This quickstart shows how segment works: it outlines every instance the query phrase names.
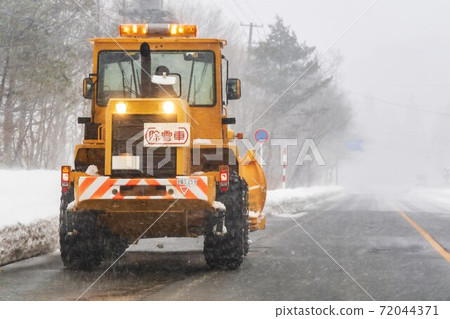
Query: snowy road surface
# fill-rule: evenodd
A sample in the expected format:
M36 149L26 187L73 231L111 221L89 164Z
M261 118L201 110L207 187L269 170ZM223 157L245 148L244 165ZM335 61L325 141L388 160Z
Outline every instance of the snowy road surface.
M0 170L0 180L4 182L0 184L0 201L1 205L0 218L0 266L28 258L41 255L55 250L59 244L59 235L58 231L59 223L60 189L60 171L32 170L28 171L20 170ZM341 187L329 185L280 190L269 190L266 205L265 212L277 214L283 214L280 205L289 213L295 213L300 207L304 208L345 193ZM22 184L23 180L27 180L27 188L34 190L25 199Z
M89 290L81 299L100 300L368 300L372 297L377 300L450 300L450 258L446 249L450 249L450 211L444 202L420 200L418 196L400 199L378 195L351 194L334 198L310 209L293 213L293 219L282 215L269 217L266 230L250 234L253 241L250 252L239 270L233 271L208 270L203 259L200 240L172 240L164 242L164 249L155 249L155 242L143 241L128 253ZM0 300L75 300L101 275L109 265L105 263L95 272L76 272L64 269L57 252L8 265L0 268Z

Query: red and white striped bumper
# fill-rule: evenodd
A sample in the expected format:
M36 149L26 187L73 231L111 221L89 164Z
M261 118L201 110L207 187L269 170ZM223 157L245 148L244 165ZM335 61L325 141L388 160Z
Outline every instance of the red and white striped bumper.
M75 191L76 203L75 210L96 210L108 212L159 212L169 210L175 212L179 212L189 210L208 210L213 209L213 204L215 197L215 180L213 176L184 176L175 178L163 179L149 179L145 178L129 179L116 179L105 176L81 176L75 183ZM134 185L138 190L141 185L144 189L153 189L149 194L154 196L130 196L129 188L133 189ZM130 195L138 195L141 193L137 192Z
M169 179L115 179L103 176L99 177L90 176L88 177L80 177L78 182L77 193L78 202L90 200L116 200L133 199L146 200L155 199L194 199L208 201L208 177L203 176L180 177ZM161 196L125 196L120 193L120 186L165 186L165 194Z

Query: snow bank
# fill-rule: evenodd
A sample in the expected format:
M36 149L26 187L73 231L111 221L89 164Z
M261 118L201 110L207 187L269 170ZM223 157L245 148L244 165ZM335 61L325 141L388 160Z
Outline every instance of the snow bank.
M40 170L32 171L8 170L0 170L0 199L1 203L0 216L0 265L42 254L58 248L58 220L60 196L60 173L56 171L44 171Z
M308 208L312 205L317 204L321 202L343 194L344 190L338 186L316 186L314 187L309 187L290 189L281 189L268 191L266 205L263 211L267 214L284 214L286 210L288 214L295 213Z
M40 219L48 219L59 215L59 209L61 189L60 184L60 172L56 171L48 171L38 170L32 171L0 170L0 200L1 204L0 215L0 228L18 223L30 223Z
M441 207L446 209L450 209L450 188L415 188L410 190L405 198L407 200L414 203L418 200L424 201L429 203L433 203Z
M2 265L18 261L24 259L44 254L55 250L59 248L59 238L58 234L59 220L58 216L48 220L41 220L27 224L20 223L0 229L0 265Z

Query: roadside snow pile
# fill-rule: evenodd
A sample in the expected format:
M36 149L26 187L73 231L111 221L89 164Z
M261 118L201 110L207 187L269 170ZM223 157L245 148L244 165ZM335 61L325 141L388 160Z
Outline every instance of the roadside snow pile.
M450 205L450 189L448 188L415 188L408 193L408 196L413 198L417 198L438 204L445 204L446 206Z
M56 171L34 171L0 170L0 198L1 202L0 219L0 265L42 254L58 248L58 224L60 184L60 173Z
M18 261L24 259L44 254L59 248L58 239L59 241L58 233L59 221L57 216L48 220L42 220L24 225L24 224L19 223L12 226L8 226L0 230L0 265L2 265Z
M316 186L314 187L309 187L290 189L280 189L268 191L266 205L263 211L267 214L284 214L285 212L289 213L295 213L308 208L315 204L344 194L343 188L336 186Z

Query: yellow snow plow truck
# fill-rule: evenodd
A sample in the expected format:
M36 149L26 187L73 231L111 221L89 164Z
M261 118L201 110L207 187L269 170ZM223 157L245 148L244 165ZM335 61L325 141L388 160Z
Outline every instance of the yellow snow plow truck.
M204 236L204 256L209 267L238 268L249 249L248 231L265 228L265 218L262 212L265 201L266 181L253 149L240 158L236 142L243 134L236 134L230 127L236 120L227 116L227 101L239 99L241 94L241 80L228 77L229 64L221 51L226 44L225 40L197 38L197 26L176 24L127 24L119 26L120 38L93 38L93 72L83 81L83 96L92 100L91 116L78 118L78 122L84 125L84 143L75 147L74 166L62 166L61 173L60 242L62 259L65 266L76 269L90 269L99 265L104 258L119 258L130 245L143 238Z

